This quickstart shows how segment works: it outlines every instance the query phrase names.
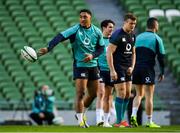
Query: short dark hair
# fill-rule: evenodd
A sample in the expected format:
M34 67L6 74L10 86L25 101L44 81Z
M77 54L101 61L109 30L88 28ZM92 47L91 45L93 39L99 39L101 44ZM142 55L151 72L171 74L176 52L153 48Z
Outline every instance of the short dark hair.
M109 23L113 23L111 24L115 25L114 21L113 21L109 19L107 20L103 20L101 23L101 30L103 27L107 27Z
M155 21L159 22L158 21L158 19L154 17L149 17L151 18L148 18L146 26L148 27L146 28L153 29L155 28Z
M136 16L131 13L127 13L126 15L125 13L124 20L125 21L129 19L133 20L133 21L137 20Z
M79 14L83 12L85 12L92 16L92 12L88 9L81 9L79 12Z

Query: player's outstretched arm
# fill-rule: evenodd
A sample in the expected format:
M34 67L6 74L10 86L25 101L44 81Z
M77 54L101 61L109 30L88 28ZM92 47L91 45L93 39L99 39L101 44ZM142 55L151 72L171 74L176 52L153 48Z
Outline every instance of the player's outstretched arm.
M53 49L58 43L63 41L67 39L66 38L65 39L61 33L59 34L58 34L48 43L48 47L40 48L37 53L39 57L40 56L44 55Z

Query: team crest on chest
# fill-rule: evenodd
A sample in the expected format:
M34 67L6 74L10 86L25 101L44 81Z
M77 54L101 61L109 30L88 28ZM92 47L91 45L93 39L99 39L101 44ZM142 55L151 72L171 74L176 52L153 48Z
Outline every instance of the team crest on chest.
M126 38L124 36L122 39L122 42L126 42Z
M132 37L132 41L134 42L134 37Z

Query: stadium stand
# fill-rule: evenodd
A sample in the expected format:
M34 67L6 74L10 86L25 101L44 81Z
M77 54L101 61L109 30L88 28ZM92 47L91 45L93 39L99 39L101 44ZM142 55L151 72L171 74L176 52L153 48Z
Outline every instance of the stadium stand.
M33 91L41 86L41 85L46 84L54 89L57 100L57 107L63 109L72 109L73 107L74 97L75 93L74 88L74 84L72 78L72 58L71 47L68 42L61 44L63 46L58 46L53 50L52 54L46 55L45 57L41 57L38 61L33 64L23 60L20 55L20 50L23 46L27 45L31 46L36 49L38 49L46 45L50 40L54 36L61 31L65 29L69 26L71 26L78 22L78 11L82 8L87 7L85 2L80 0L52 0L54 1L46 0L0 0L0 43L0 58L1 62L0 67L0 109L15 109L22 96L28 105L29 109L32 102ZM20 82L24 82L24 87L21 91L19 85Z

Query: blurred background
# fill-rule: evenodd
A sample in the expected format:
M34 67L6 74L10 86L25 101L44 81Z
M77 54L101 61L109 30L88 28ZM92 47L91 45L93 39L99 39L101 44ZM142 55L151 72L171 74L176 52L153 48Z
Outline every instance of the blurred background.
M93 13L93 23L99 27L100 22L105 19L112 19L116 24L116 29L121 27L124 13L129 12L134 13L138 19L136 30L136 36L141 32L145 31L146 21L149 16L158 17L160 28L158 33L163 39L166 52L166 63L165 80L161 83L157 83L156 86L154 101L155 119L161 116L159 124L172 125L176 125L180 124L180 93L180 38L180 0L0 0L0 115L2 124L6 120L11 118L15 119L14 115L19 110L18 117L22 118L25 111L26 118L32 106L34 91L45 84L54 90L54 94L56 98L56 102L55 103L58 111L65 111L63 112L74 110L74 103L75 89L74 82L72 78L72 65L73 61L70 42L67 41L55 47L52 52L45 56L41 57L34 63L30 63L24 60L20 55L20 49L27 45L32 47L37 50L42 47L45 47L50 40L57 34L67 28L79 22L79 10L86 8L90 9ZM95 104L94 103L89 110L95 110ZM164 124L162 120L166 121ZM64 116L63 113L60 115Z

